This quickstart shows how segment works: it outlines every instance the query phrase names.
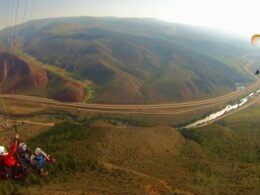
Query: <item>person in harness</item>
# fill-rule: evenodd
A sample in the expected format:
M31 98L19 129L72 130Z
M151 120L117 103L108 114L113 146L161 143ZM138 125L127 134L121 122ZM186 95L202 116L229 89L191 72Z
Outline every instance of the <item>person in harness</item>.
M9 152L8 153L6 149L4 146L0 146L0 179L8 179L10 174L11 176L12 174L12 178L16 180L25 180L28 175L28 168L31 167L35 168L39 173L39 175L43 177L48 175L48 172L45 172L44 169L46 162L53 164L55 163L55 159L51 156L46 154L44 151L39 148L35 149L34 153L31 152L27 146L28 145L20 140L19 141L19 136L15 136L17 137L11 141L11 148ZM18 141L20 142L18 146Z
M41 176L43 177L48 175L48 172L46 172L45 173L44 168L47 160L49 162L51 160L49 155L48 155L42 150L40 149L42 148L36 148L34 153L35 157L34 155L34 159L36 162L36 168L38 171L40 175Z
M32 158L31 160L32 153L27 146L27 144L23 142L20 142L18 147L16 155L19 162L23 165L27 167L31 166L33 165Z
M7 152L4 146L0 146L0 159L2 168L1 171L2 177L6 179L10 176L9 175L8 173L10 169L12 173L12 178L16 180L19 180L24 178L26 174L26 170L25 169L17 160L15 154L17 150L17 144L18 136L13 140L11 142L11 148L9 152Z

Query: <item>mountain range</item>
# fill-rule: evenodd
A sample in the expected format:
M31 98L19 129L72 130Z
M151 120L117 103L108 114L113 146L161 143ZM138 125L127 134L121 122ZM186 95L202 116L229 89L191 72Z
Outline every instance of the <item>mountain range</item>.
M135 104L175 102L207 98L223 94L235 89L238 84L245 84L252 81L250 77L244 70L242 56L253 51L249 44L237 38L210 30L186 25L169 23L158 20L138 18L88 17L72 17L68 18L42 19L33 21L3 30L0 34L0 38L4 47L11 48L15 45L18 49L44 63L59 67L72 74L80 81L88 81L95 92L95 96L91 101L102 103L122 103ZM12 31L14 36L9 36ZM80 97L77 101L82 100Z

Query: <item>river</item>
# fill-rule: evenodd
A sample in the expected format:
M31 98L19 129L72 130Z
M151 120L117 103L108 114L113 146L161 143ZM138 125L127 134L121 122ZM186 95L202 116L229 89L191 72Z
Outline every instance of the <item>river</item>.
M192 123L184 127L185 128L195 128L201 126L214 120L220 117L233 111L238 109L246 104L252 99L256 96L260 95L260 90L254 91L256 92L251 93L236 103L232 105L232 104L227 105L225 108L217 112L211 114L206 117L205 118Z

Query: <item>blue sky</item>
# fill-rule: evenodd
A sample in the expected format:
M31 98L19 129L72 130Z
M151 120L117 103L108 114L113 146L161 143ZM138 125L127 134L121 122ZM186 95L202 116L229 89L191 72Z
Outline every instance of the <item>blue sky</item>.
M27 21L32 19L58 17L69 16L105 16L128 17L150 17L160 19L171 22L175 22L188 24L208 27L250 37L253 33L260 33L259 10L260 8L258 0L218 0L214 1L210 0L0 0L0 29L7 25L11 25ZM16 10L18 10L16 18Z

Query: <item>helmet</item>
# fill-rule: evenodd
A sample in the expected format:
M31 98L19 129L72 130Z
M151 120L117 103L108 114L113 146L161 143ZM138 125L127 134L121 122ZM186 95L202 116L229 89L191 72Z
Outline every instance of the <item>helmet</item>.
M35 151L35 153L36 155L40 155L42 151L40 148L36 148Z
M7 154L6 150L4 146L0 146L0 156L7 155L8 153Z
M27 145L24 143L22 142L18 145L20 146L18 147L24 151L27 149Z

